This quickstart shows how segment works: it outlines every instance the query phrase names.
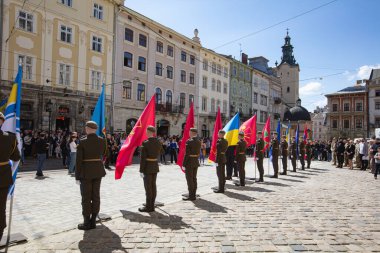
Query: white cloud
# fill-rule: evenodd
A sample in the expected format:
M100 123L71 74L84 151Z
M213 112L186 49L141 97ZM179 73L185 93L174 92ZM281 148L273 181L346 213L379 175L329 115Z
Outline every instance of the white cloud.
M322 92L323 86L321 83L317 82L310 82L300 88L299 91L300 96L303 97L303 96L320 95Z
M316 108L318 106L321 107L325 107L323 106L327 105L327 97L324 97L324 98L320 100L313 103L313 104Z
M372 69L375 69L380 68L380 64L375 64L377 65L364 65L358 68L356 72L355 73L349 72L347 73L348 79L349 81L358 80L369 79L370 74Z

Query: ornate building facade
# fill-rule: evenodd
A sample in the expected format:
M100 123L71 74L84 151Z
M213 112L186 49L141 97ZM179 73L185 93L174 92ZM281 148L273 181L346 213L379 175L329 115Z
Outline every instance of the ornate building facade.
M371 72L369 80L367 81L368 105L368 111L369 131L369 137L375 135L375 130L376 128L380 128L380 69L373 69Z

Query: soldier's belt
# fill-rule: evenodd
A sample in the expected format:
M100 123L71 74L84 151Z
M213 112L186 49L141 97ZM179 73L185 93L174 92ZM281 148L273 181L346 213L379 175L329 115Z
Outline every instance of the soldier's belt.
M0 166L7 165L9 164L9 161L5 161L7 162L0 162Z
M84 159L83 162L92 162L103 161L101 159Z
M245 154L245 152L239 152L241 153L237 153L240 154Z
M189 157L194 157L192 158L196 157L199 157L199 155L189 155Z
M155 162L157 161L157 159L151 158L146 158L146 161Z
M220 154L225 154L225 152L220 152Z

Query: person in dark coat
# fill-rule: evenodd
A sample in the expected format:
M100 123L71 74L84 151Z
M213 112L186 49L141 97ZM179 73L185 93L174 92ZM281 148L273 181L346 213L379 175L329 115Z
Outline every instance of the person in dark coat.
M226 177L225 179L225 165L227 160L226 159L226 154L225 154L228 147L228 141L224 138L225 134L225 130L220 130L218 134L218 138L216 146L216 159L215 159L217 175L218 179L218 189L214 190L215 193L224 193Z
M41 177L45 176L43 174L44 162L46 161L48 149L49 149L49 143L48 143L44 132L40 133L39 139L36 142L36 150L38 162L38 165L36 175L37 177Z
M237 166L239 170L239 175L240 183L237 183L234 185L239 186L245 186L245 168L246 156L246 152L247 146L244 137L244 132L239 132L238 136L239 140L237 144L236 151L236 160Z
M190 128L190 138L186 142L186 149L183 164L183 166L185 169L186 178L188 187L189 195L188 197L184 197L183 200L187 201L191 201L196 200L197 180L197 171L200 164L198 159L200 152L201 147L201 143L197 135L197 128Z
M306 150L305 149L305 145L304 138L301 136L299 139L299 158L301 165L301 169L304 170L305 170L305 154Z
M296 172L297 160L297 145L295 140L295 136L294 138L293 136L289 147L289 157L291 161L293 170L293 172Z
M343 168L344 156L345 149L345 145L342 139L343 138L339 138L339 139L336 145L336 152L337 156L338 164L337 168Z
M283 175L287 175L287 168L288 150L288 144L286 140L286 135L284 135L282 136L281 147L281 154L282 158L283 172L279 174Z
M260 177L258 181L257 179L257 182L264 182L264 169L263 165L264 155L264 142L262 138L262 132L260 131L258 132L257 132L256 151L255 150L256 154L257 165Z
M272 156L272 162L274 171L274 175L270 178L278 178L279 164L278 166L279 148L278 133L276 132L274 132L272 133L273 137L271 142Z

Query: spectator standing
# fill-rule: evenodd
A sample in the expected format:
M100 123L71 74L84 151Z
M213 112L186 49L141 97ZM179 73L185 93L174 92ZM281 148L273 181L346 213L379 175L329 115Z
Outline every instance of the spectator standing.
M173 159L176 165L177 162L177 153L178 145L175 138L171 138L170 141L169 149L170 149L171 164L173 164Z
M380 146L378 147L377 148L377 153L374 155L376 168L375 169L374 178L377 179L377 174L380 174Z
M69 170L69 174L74 174L75 170L77 146L76 140L77 142L77 133L75 132L73 132L70 139L69 143L70 151L70 159Z
M368 149L368 145L367 141L363 138L359 144L359 158L361 162L361 170L366 170L368 166ZM363 158L365 157L366 159Z
M39 177L43 177L43 171L44 163L46 159L47 152L49 147L49 145L45 137L45 133L41 133L39 138L37 139L35 143L36 151L38 162L38 164L36 176Z

